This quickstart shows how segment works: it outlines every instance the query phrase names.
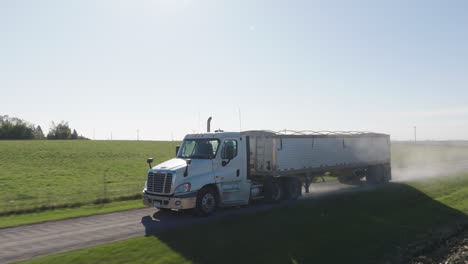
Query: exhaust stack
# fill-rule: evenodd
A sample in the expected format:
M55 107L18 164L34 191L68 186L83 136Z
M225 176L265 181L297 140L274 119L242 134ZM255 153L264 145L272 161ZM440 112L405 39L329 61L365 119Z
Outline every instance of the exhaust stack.
M209 117L207 121L207 132L210 132L211 124L212 117Z

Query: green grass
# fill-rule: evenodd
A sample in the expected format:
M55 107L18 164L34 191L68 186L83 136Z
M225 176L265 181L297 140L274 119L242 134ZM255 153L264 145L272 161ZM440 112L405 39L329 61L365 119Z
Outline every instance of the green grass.
M120 201L109 203L85 205L74 208L61 208L57 209L40 211L26 214L13 214L1 217L0 218L0 228L10 227L41 222L66 219L91 215L107 213L132 209L140 208L144 207L140 199L136 200Z
M140 203L139 199L127 202L118 202L123 197L130 199L136 199L143 186L147 170L146 157L155 157L155 164L173 158L176 142L136 141L0 141L0 227L17 225L91 214L93 212L100 213L105 208L106 212L135 208L136 204ZM417 144L410 142L398 142L392 144L392 161L393 167L403 167L420 163L424 165L436 161L468 160L468 148L465 142L422 142ZM94 205L95 200L110 199L113 203L102 205ZM325 176L326 181L337 180L333 177ZM30 210L34 213L17 214ZM15 213L4 216L6 212ZM55 210L44 210L48 208L55 208Z
M412 182L411 184L417 188L425 191L428 196L445 205L452 207L465 213L468 213L468 173L462 173L447 178L443 177L436 178L429 180Z
M38 208L46 206L57 207L79 203L86 204L92 204L96 199L115 198L125 196L131 196L140 193L144 183L148 166L146 162L146 157L154 157L156 163L173 158L176 142L133 141L44 141L0 141L0 213Z
M24 263L225 263L395 263L406 262L408 257L422 247L440 239L452 229L468 223L468 172L458 175L431 180L413 182L408 184L393 183L365 192L349 193L317 200L301 201L292 206L265 211L250 215L237 216L210 223L159 233L153 236L142 237L34 259ZM157 220L150 223L157 226Z

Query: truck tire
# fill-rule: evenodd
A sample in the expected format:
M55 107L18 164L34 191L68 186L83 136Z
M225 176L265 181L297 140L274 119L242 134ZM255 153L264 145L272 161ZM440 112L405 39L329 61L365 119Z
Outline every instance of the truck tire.
M383 165L376 165L374 166L370 166L367 171L366 177L366 181L371 184L382 184L388 182L387 178L386 180L386 175L385 170Z
M218 199L216 191L211 187L207 186L198 191L195 210L196 214L200 216L206 216L210 215L214 213L218 204Z
M368 167L366 175L366 182L370 184L377 184L377 175L376 166L372 166Z
M287 200L294 200L298 199L302 192L302 186L300 180L296 178L290 177L289 178L285 178L282 183L283 183L284 191L284 199Z
M379 175L378 178L379 182L377 183L382 184L388 183L391 177L391 173L389 169L389 167L386 163L385 165L381 164L382 165L377 165L377 171Z
M384 178L384 182L387 183L392 179L391 168L390 164L387 164L383 166L384 168L385 177Z
M264 197L265 201L272 203L281 201L283 197L283 187L280 180L274 179L270 179L265 181L264 186Z

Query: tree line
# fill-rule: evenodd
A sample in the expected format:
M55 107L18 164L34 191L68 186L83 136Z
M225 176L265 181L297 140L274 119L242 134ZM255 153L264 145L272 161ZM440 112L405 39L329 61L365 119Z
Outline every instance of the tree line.
M74 128L73 130L69 127L68 122L62 121L58 123L52 122L51 128L46 137L40 126L36 126L26 121L19 118L14 117L10 117L7 115L0 115L0 140L4 140L9 139L13 140L28 139L34 139L41 140L45 139L52 140L82 140L89 139L78 134Z

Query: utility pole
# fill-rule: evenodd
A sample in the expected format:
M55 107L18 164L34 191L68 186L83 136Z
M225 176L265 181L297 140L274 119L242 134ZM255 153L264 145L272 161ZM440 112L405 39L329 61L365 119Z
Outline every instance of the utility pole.
M139 129L137 129L137 141L139 141Z
M93 141L95 138L95 128L93 128Z
M416 143L417 139L417 130L415 125L414 127L414 140Z

